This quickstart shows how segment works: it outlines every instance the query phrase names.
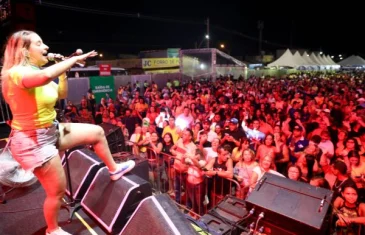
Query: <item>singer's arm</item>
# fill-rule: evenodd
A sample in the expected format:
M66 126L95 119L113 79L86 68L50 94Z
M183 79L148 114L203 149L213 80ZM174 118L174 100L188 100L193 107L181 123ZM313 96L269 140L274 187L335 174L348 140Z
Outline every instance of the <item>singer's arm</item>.
M41 70L36 70L28 71L27 73L23 75L22 80L22 85L26 88L30 88L42 86L49 83L50 82L64 73L73 66L76 62L85 60L89 57L93 57L97 55L97 52L93 51L91 51L91 52L77 56L75 56L58 63Z
M46 68L42 70L34 70L30 71L23 75L22 82L23 86L26 88L30 88L42 86L49 83L50 82L63 74L69 69L79 60L78 56L76 56L66 60L53 65ZM66 80L66 84L67 86L67 82Z

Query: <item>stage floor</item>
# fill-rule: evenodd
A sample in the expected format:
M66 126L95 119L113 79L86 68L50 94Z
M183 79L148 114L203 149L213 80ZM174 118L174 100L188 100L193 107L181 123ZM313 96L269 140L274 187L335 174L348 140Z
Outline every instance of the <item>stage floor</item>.
M27 188L21 188L15 189L6 195L7 203L5 204L0 204L0 235L45 235L46 225L43 215L43 211L42 208L45 197L45 193L38 181L37 183ZM98 235L105 234L95 222L84 213L81 209L75 214L71 223L67 223L69 215L68 211L62 208L59 214L59 224L64 230L72 234L79 235Z

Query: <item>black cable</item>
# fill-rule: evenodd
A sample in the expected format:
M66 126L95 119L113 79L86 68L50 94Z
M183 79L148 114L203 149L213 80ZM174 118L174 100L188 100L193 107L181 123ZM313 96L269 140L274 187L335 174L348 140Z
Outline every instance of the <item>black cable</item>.
M54 41L50 40L52 41L47 41L47 45L56 45L71 44L75 44L94 45L101 46L106 44L110 46L117 47L117 46L124 47L154 47L158 48L171 46L172 47L179 47L179 45L175 44L176 45L160 44L147 44L127 43L118 43L109 41L97 42L93 42L75 41L71 41L67 42L61 41ZM44 28L45 31L48 29ZM41 28L40 28L41 30L43 29Z
M121 17L133 18L149 20L167 22L173 23L188 24L201 25L205 25L208 23L204 20L198 21L184 20L168 18L152 16L144 15L139 14L141 13L130 14L132 13L127 13L115 12L104 10L99 10L88 8L84 8L52 3L42 1L41 3L37 1L35 3L40 6L55 8L66 10L95 14L112 16ZM210 27L228 33L232 34L251 40L256 41L260 41L260 39L231 29L227 29L223 27L216 25L210 24ZM264 40L263 39L261 43L275 46L287 48L291 46Z
M42 1L42 4L36 3L37 4L41 6L55 8L79 12L89 13L103 15L122 17L132 18L143 19L151 20L155 21L159 21L175 23L190 24L201 25L205 25L206 23L202 20L200 23L199 21L181 20L177 19L167 18L152 16L143 15L139 13L135 13L133 14L129 13L115 12L104 10L98 10L90 8L84 8L78 7L59 4L56 4Z
M0 211L0 215L2 213L17 213L31 211L36 210L43 209L43 207L36 207L38 208L33 208L21 210L15 211Z

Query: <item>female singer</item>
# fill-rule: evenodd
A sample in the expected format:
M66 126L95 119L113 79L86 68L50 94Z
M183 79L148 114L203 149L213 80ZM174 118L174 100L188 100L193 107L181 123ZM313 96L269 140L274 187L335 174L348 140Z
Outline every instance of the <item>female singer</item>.
M95 51L69 58L46 68L41 69L48 61L46 56L49 48L35 32L24 30L14 33L8 40L5 49L3 68L1 72L2 88L4 98L9 105L13 115L13 119L11 123L12 131L10 138L10 148L13 156L25 170L32 170L41 183L47 195L44 204L44 215L48 227L45 234L49 235L70 234L58 227L58 213L66 187L66 179L59 155L59 151L66 150L79 145L92 144L96 153L103 161L109 169L111 180L117 180L124 174L132 169L135 164L134 160L120 164L116 164L113 159L102 128L98 125L75 123L59 123L55 120L56 114L54 107L57 99L67 98L67 80L65 72L76 63L97 55ZM53 80L58 77L59 81L58 86Z

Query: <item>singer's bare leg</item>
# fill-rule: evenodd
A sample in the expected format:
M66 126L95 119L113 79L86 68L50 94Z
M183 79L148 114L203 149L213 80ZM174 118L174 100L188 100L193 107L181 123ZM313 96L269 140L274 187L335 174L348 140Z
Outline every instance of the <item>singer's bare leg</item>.
M109 171L113 171L117 170L117 165L114 160L112 156L105 136L104 131L101 126L91 124L77 123L60 123L59 126L60 131L59 146L59 150L63 151L77 146L89 144L93 145L95 151L99 158L105 163L109 170Z
M47 232L51 232L58 229L58 215L61 204L66 188L66 180L64 171L62 166L61 161L59 156L56 156L41 166L35 169L34 173L40 182L44 189L46 193L46 198L44 202L44 206L43 210L45 219L47 224Z

